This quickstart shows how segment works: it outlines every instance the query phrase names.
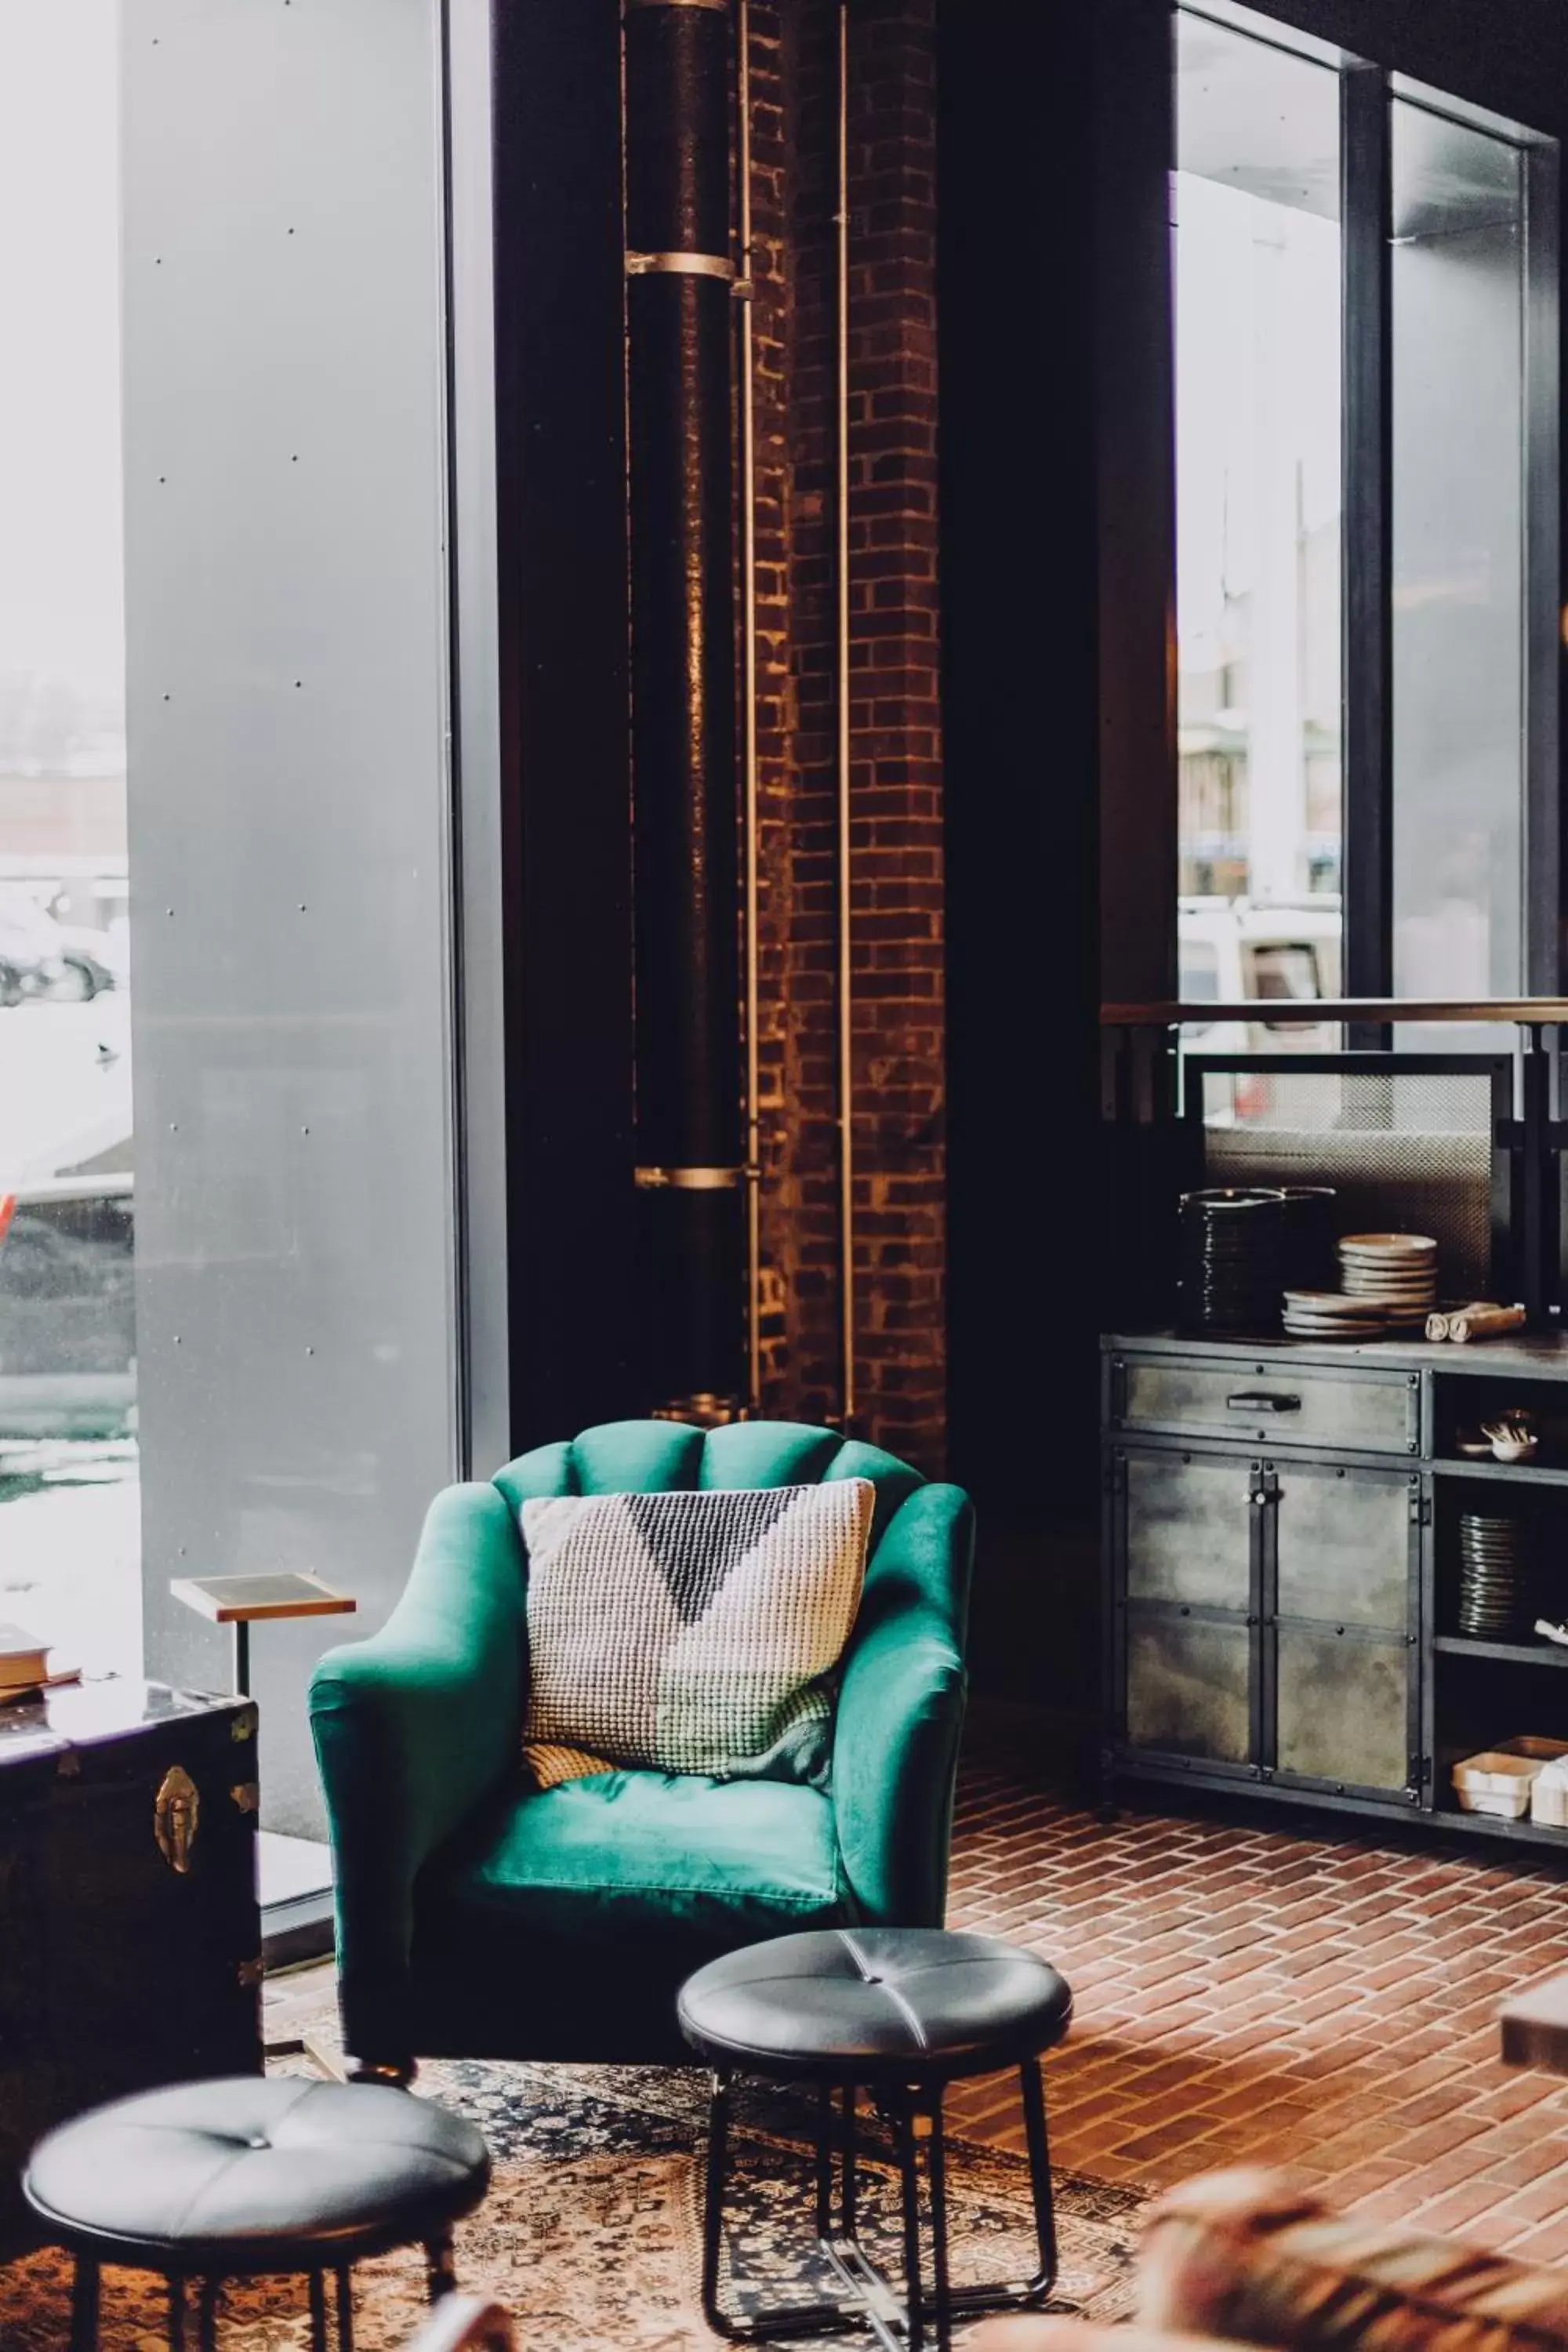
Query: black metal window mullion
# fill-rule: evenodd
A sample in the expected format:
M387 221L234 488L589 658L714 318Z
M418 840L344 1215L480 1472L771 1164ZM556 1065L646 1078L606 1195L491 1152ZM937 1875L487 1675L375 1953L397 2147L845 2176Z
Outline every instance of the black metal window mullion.
M1563 603L1563 484L1559 450L1564 320L1560 298L1561 152L1555 142L1541 142L1522 150L1524 320L1521 482L1525 537L1523 582L1524 961L1523 985L1530 993L1559 995L1565 981L1563 942L1568 936L1568 910L1563 902L1561 808L1564 777L1560 727L1560 683L1563 649L1560 615Z
M1355 62L1341 74L1341 184L1343 393L1342 463L1343 489L1342 785L1344 987L1347 996L1387 997L1393 993L1392 346L1390 119L1388 77L1381 68ZM1387 1032L1377 1028L1350 1034L1350 1047L1384 1045Z

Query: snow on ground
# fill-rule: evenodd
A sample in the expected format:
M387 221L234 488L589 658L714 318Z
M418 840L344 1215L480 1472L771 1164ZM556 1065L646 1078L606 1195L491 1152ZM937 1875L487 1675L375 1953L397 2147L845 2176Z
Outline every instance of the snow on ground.
M48 1176L101 1153L132 1136L130 998L113 990L85 1003L34 1002L0 1009L0 1192L20 1181Z
M0 1622L22 1624L89 1672L138 1675L142 1664L138 1465L134 1444L60 1443L0 1445Z
M138 1465L134 1443L0 1441L0 1622L22 1623L88 1670L139 1674L142 1656ZM123 1141L129 1168L132 1114L129 997L117 990L86 1003L40 1002L0 1009L0 1192L97 1157Z

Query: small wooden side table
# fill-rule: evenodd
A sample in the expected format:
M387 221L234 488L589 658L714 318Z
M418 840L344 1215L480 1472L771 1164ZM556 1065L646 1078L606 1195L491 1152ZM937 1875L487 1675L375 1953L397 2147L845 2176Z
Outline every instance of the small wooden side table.
M250 1695L249 1630L253 1622L356 1612L358 1603L353 1596L338 1593L310 1573L291 1571L171 1580L171 1593L210 1622L233 1627L234 1688L237 1695Z
M1568 2074L1568 1975L1560 1975L1504 2003L1500 2011L1502 2061L1505 2064L1540 2068L1561 2074Z

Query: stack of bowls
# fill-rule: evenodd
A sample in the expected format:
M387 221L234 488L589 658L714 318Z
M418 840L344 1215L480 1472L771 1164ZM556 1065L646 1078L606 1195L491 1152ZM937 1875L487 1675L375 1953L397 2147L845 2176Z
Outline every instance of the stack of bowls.
M1437 1256L1436 1241L1425 1236L1391 1233L1351 1235L1341 1240L1338 1246L1342 1292L1376 1314L1392 1329L1421 1328L1437 1303Z
M1286 1197L1279 1189L1203 1190L1184 1195L1181 1202L1179 1270L1180 1321L1191 1331L1226 1331L1259 1336L1277 1331L1279 1320Z
M1458 1633L1469 1638L1504 1641L1526 1629L1533 1620L1531 1558L1528 1527L1517 1517L1468 1511L1460 1514L1458 1528L1460 1566L1458 1616Z
M1286 1334L1298 1339L1352 1342L1382 1338L1389 1327L1381 1310L1337 1292L1287 1288L1283 1295L1283 1325Z

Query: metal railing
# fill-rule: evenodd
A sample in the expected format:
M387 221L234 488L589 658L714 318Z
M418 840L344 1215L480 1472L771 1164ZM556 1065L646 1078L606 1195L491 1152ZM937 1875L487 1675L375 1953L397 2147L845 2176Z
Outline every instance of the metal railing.
M1116 1266L1123 1312L1144 1320L1169 1294L1171 1233L1175 1197L1194 1179L1191 1105L1184 1103L1180 1070L1188 1056L1204 1057L1202 1043L1184 1041L1181 1032L1233 1024L1268 1028L1341 1026L1394 1073L1421 1058L1393 1045L1391 1031L1436 1024L1511 1027L1514 1076L1512 1115L1496 1119L1493 1140L1505 1202L1508 1280L1535 1331L1556 1330L1568 1293L1568 1216L1563 1213L1564 1166L1568 1160L1568 1097L1559 1031L1568 1030L1568 997L1467 998L1258 998L1187 1004L1177 1000L1102 1004L1101 1122L1109 1143L1106 1192L1117 1232L1131 1241ZM1279 1037L1223 1058L1280 1067ZM1363 1055L1303 1053L1294 1058L1301 1067L1363 1060Z

